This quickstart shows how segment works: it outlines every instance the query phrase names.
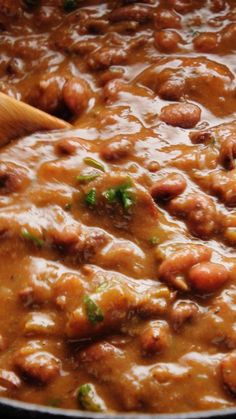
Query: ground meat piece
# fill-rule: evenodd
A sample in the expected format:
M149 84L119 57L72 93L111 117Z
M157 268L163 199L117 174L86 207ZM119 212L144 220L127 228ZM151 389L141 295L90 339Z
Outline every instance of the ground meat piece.
M229 275L227 269L222 265L217 263L207 262L202 262L192 267L189 272L188 277L188 282L194 290L198 291L197 292L205 294L214 292L223 286L228 279Z
M178 50L180 44L183 44L183 40L179 34L175 31L171 30L160 30L154 34L154 43L156 48L161 51L168 52L174 52Z
M180 197L173 200L168 204L168 210L173 214L185 218L189 229L193 235L195 235L204 239L211 237L215 233L217 232L218 226L218 221L216 208L214 203L212 199L205 195L203 195L196 193L187 195L186 197Z
M160 115L160 119L164 122L169 125L175 126L183 128L193 128L200 120L201 115L201 111L199 107L195 105L188 103L179 103L177 104L173 104L165 106L161 111Z
M17 375L14 372L3 369L0 369L0 386L4 387L9 390L14 390L18 389L21 385L21 381Z
M195 37L193 41L194 47L197 51L205 53L209 53L215 51L218 46L219 42L219 36L215 33L202 33Z
M80 78L73 77L68 80L64 85L62 95L63 93L63 98L65 103L69 109L73 114L77 116L83 111L87 108L89 100L91 96L91 91L89 86L87 82Z
M161 29L174 28L176 29L181 28L181 17L173 10L164 9L160 9L156 11L155 20L155 27L159 30Z
M193 144L208 144L214 140L214 136L212 132L208 131L194 131L189 134L190 140L191 140Z
M151 321L144 329L140 335L140 339L141 351L144 356L151 355L156 354L154 353L162 352L169 346L170 342L170 332L169 327L167 322L163 321Z
M182 193L185 189L187 185L186 186L186 181L184 177L180 174L173 173L171 174L166 176L158 181L156 181L153 185L150 190L150 193L155 201L168 201L176 197Z
M153 19L153 14L152 10L147 7L140 5L130 5L128 6L115 9L111 12L109 16L109 20L113 22L128 21L136 21L140 23L143 23Z
M212 0L209 5L210 6L210 10L215 13L218 13L224 10L226 6L225 0Z
M91 259L96 253L99 250L107 243L108 239L104 232L100 231L94 231L91 233L84 230L84 231L78 226L74 227L66 227L62 230L58 230L52 229L47 232L49 243L54 247L60 252L69 256L75 257L77 261L86 261Z
M181 301L178 301L174 304L170 313L170 317L172 326L175 331L178 331L185 323L190 322L195 320L199 312L199 308L197 304L191 301L185 300Z
M22 191L28 185L29 181L26 170L21 167L18 166L13 163L4 162L0 162L0 194L9 194Z
M224 139L221 143L220 154L220 159L222 164L226 169L231 170L235 168L236 148L236 135L233 135L229 137Z
M236 351L234 350L223 358L221 362L220 367L222 378L224 384L235 396L236 392Z
M45 351L39 351L30 346L26 346L21 349L16 353L14 363L17 369L25 376L42 384L46 384L56 378L60 371L60 362L56 357L49 353Z
M177 251L171 255L165 260L161 264L158 271L159 278L164 281L178 289L187 291L188 287L184 281L186 276L191 268L193 266L200 262L209 261L211 257L212 251L208 248L204 246L200 245L190 245L185 248Z
M127 139L124 138L118 141L113 141L108 143L103 146L100 152L100 155L104 160L114 162L118 161L124 158L126 158L130 156L133 150L133 142Z

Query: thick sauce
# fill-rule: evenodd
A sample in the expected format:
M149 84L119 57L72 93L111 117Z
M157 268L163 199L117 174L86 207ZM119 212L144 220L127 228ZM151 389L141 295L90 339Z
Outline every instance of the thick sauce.
M236 146L236 2L232 0L144 0L140 2L125 0L92 1L60 0L0 0L0 90L74 123L75 129L68 132L39 133L13 142L0 150L0 396L57 407L102 411L178 412L231 407L236 406Z

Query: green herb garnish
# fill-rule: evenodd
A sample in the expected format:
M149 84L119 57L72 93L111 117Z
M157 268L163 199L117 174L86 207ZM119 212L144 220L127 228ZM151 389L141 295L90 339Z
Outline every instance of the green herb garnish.
M85 202L87 205L94 206L96 205L97 198L96 195L96 191L94 188L90 190L87 194L85 198Z
M94 180L101 175L93 173L92 173L90 174L84 175L80 175L76 176L76 181L80 183L88 183Z
M78 6L78 1L76 0L64 0L63 5L63 9L66 11L71 11L75 10Z
M150 245L154 245L153 246L160 244L160 241L158 237L156 236L151 237L149 240L148 239Z
M85 308L88 319L89 320L91 324L95 325L99 322L103 321L104 317L103 313L101 309L94 301L89 295L86 295L85 294L84 299Z
M96 160L92 158L88 157L83 159L85 160L84 161L87 165L102 171L103 172L105 172L105 168L103 164Z
M103 195L107 200L107 201L111 203L116 202L120 202L126 210L130 208L135 202L135 197L132 190L132 184L129 182L124 184L117 186L119 187L111 188L109 189L104 192Z
M93 384L84 384L79 387L79 388L77 392L77 399L79 403L81 409L94 412L101 412L105 410L103 401L100 398L97 394L95 388Z
M27 229L23 229L21 233L23 238L28 240L34 243L37 247L41 248L44 244L44 241L28 231Z
M108 281L106 281L102 282L96 289L96 293L97 291L98 293L103 291L103 290L107 289L108 285L109 285Z

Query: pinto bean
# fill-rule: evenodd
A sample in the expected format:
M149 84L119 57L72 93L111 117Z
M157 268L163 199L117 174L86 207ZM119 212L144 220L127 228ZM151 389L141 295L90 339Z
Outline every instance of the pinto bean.
M212 252L209 248L201 245L189 245L183 249L179 250L174 253L161 263L158 273L160 279L164 281L178 289L183 290L187 290L188 286L183 282L183 278L187 275L191 267L196 264L202 262L210 260Z
M196 105L188 103L180 103L168 105L162 108L160 115L160 119L167 124L177 127L186 128L192 128L200 121L201 113L200 108Z
M223 358L220 365L220 369L224 385L235 395L236 395L236 350L234 350Z
M101 158L102 158L107 161L115 162L127 157L132 153L133 149L133 143L129 140L124 138L119 141L115 141L107 144L102 148L100 154Z
M60 368L60 362L56 357L49 353L45 351L39 351L30 346L21 348L15 356L15 365L20 372L27 377L36 381L43 384L46 384L53 380L59 374Z
M12 163L4 162L0 162L0 194L9 194L21 191L22 190L27 186L29 181L26 172L23 168L17 166Z
M198 292L203 293L211 293L216 291L223 286L223 285L228 279L228 272L226 268L222 265L217 263L207 262L203 262L194 266L190 269L188 277L188 281L193 289L194 289Z
M192 234L202 238L209 238L216 232L217 228L217 213L215 205L211 198L197 193L193 193L185 197L176 198L175 200L172 200L168 206L168 210L173 214L184 218L186 217L188 227Z
M200 6L202 2L198 0L195 1L191 0L168 0L168 4L176 11L182 14L186 14Z
M88 64L91 69L96 71L106 69L113 65L118 65L123 64L126 62L127 58L127 51L123 48L116 47L110 48L112 47L106 48L104 47L90 54L90 58L88 60Z
M173 173L171 174L166 176L160 180L154 183L150 190L150 193L154 200L159 201L168 201L176 197L182 193L185 189L187 184L185 179L182 174L178 174Z
M184 81L178 78L174 78L176 79L172 79L168 80L161 85L158 91L159 96L163 99L165 100L169 100L176 101L180 100L184 93Z
M55 152L61 156L69 156L75 154L76 150L76 142L71 139L67 138L63 138L63 139L58 140L55 145Z
M236 148L236 135L232 135L232 136L222 141L220 151L220 159L222 164L226 169L231 170L235 168Z
M193 321L197 316L199 312L199 308L197 304L192 302L193 301L184 300L186 301L177 301L172 308L170 315L172 325L174 330L177 331L182 327L185 323Z
M153 321L149 323L149 324L140 335L140 340L141 350L144 355L152 355L156 353L162 352L169 346L170 342L170 332L169 327L167 322L163 321Z
M155 47L159 50L167 52L174 52L178 50L179 46L179 44L183 43L183 41L180 35L176 32L172 30L160 30L154 34L154 41Z
M152 20L153 16L153 14L152 10L144 6L140 5L131 5L127 6L115 9L111 12L109 16L109 20L113 22L128 21L135 21L140 23L144 23L150 20Z
M21 385L21 381L20 379L14 372L3 369L0 369L0 384L3 388L4 387L9 390L13 390L18 389Z
M50 113L54 113L58 111L62 105L63 98L62 93L63 87L65 83L65 77L54 77L47 75L39 83L38 89L36 97L29 98L29 102L40 109L44 110L46 112Z
M197 51L205 53L211 52L215 50L217 48L218 44L218 35L215 33L202 33L195 37L193 41L194 47Z
M176 29L181 28L181 17L173 10L163 9L161 9L157 11L155 18L155 27L159 30L161 29L174 28Z
M63 88L63 98L65 103L70 110L74 115L78 115L87 108L89 100L91 96L91 91L89 86L87 82L83 79L74 77L75 78L72 78L66 82Z

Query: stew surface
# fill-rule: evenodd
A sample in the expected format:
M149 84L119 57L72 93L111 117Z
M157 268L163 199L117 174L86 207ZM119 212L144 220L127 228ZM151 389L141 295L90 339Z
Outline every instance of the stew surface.
M0 0L0 90L37 107L72 122L74 130L39 133L11 142L0 151L0 395L38 404L95 411L182 412L232 407L236 406L236 146L236 2L232 0L144 0L140 2L129 0L86 1L66 0Z

